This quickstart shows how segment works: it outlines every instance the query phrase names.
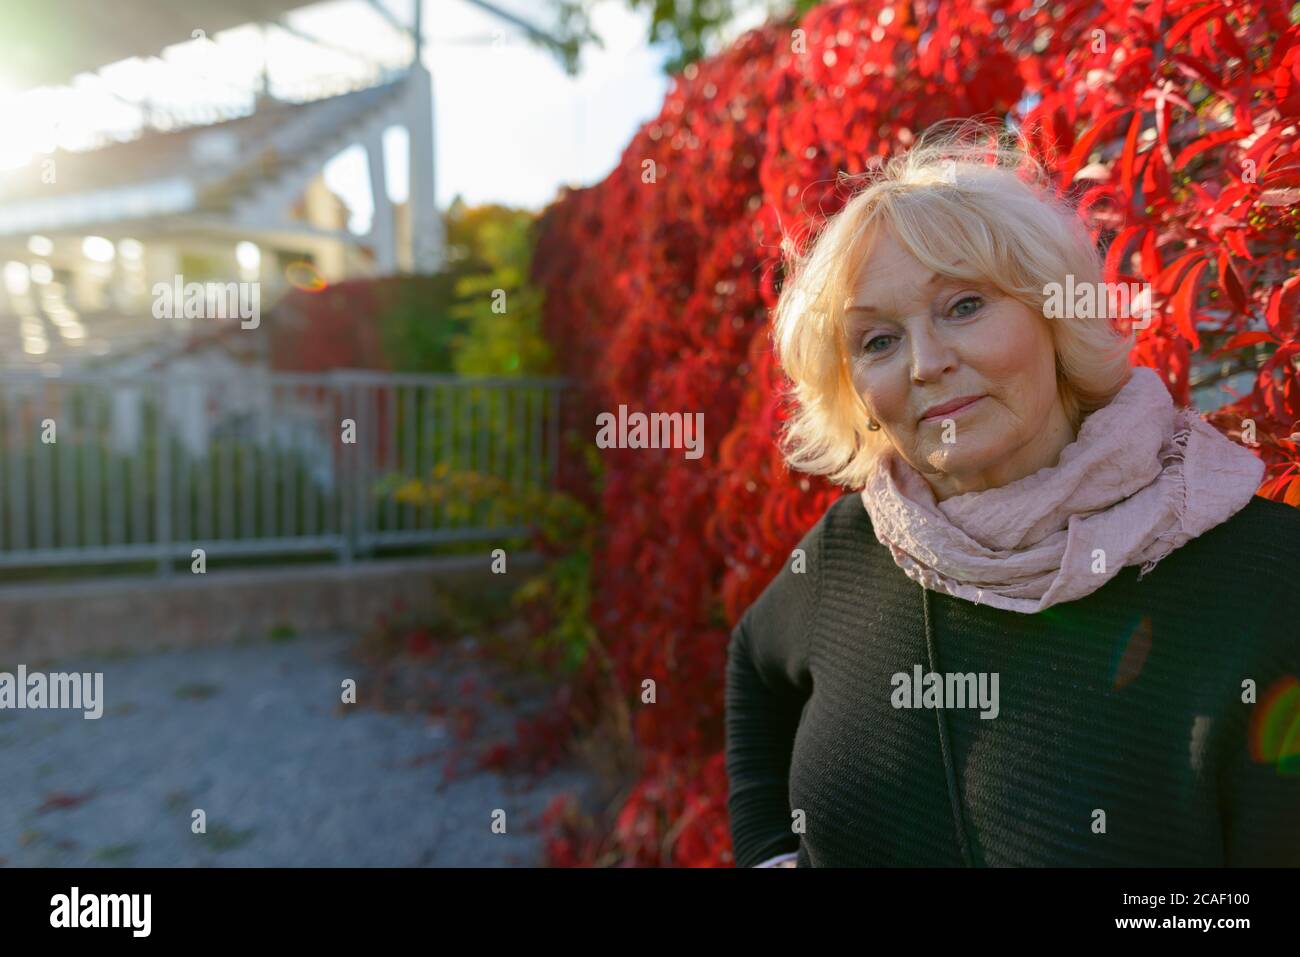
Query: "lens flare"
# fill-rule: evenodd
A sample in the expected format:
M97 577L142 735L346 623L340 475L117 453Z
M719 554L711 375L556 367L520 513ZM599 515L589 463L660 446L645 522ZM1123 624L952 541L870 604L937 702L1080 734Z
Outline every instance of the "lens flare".
M285 278L294 288L304 291L314 293L322 291L329 286L313 264L304 260L290 262L285 268Z
M1143 615L1133 628L1122 645L1118 646L1113 662L1112 674L1113 688L1117 690L1126 686L1139 676L1150 652L1152 641L1152 622L1149 615Z
M1276 764L1278 773L1287 776L1300 775L1300 680L1288 674L1268 688L1262 695L1253 715L1249 732L1250 751L1254 762Z

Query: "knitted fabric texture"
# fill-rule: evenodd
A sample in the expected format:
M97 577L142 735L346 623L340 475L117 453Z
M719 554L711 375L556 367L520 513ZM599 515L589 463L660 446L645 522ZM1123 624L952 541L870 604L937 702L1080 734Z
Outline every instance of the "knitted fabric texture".
M859 494L842 495L798 543L807 564L787 561L733 628L726 671L726 760L735 865L746 868L794 851L799 866L1300 866L1300 634L1294 612L1295 571L1300 567L1300 510L1256 496L1231 518L1173 551L1140 580L1137 566L1127 567L1085 597L1030 615L923 589L902 571L875 535ZM998 677L996 717L968 702L901 703L894 686L918 667L929 675Z

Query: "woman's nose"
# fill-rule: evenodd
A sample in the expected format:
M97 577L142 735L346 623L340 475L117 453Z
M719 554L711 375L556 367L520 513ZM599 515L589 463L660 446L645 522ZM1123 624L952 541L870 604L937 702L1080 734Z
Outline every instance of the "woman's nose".
M956 351L935 333L929 322L920 322L910 336L911 346L911 375L913 380L918 383L934 381L944 374L953 370L957 363Z

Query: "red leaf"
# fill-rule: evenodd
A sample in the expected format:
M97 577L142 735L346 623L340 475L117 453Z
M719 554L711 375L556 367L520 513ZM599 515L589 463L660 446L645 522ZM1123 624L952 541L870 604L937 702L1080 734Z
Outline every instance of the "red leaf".
M1216 357L1236 349L1257 344L1261 342L1272 342L1276 341L1270 333L1262 331L1249 331L1235 334L1220 348L1213 353L1211 357Z
M1255 493L1266 498L1274 498L1280 493L1287 483L1289 476L1283 475L1266 480Z
M1183 255L1159 272L1153 283L1157 292L1167 296L1172 295L1181 277L1193 262L1204 257L1204 250L1194 250Z
M1079 138L1062 168L1061 172L1063 181L1068 182L1073 180L1074 176L1088 155L1092 146L1108 126L1116 119L1130 112L1130 109L1120 109L1108 113L1102 117Z
M1121 163L1121 187L1131 195L1133 188L1132 178L1134 161L1136 153L1138 135L1142 127L1143 117L1142 111L1136 110L1134 114L1127 133L1123 149Z
M1273 188L1292 185L1296 178L1300 173L1300 152L1292 152L1276 155L1268 161L1266 168L1260 171L1260 178L1261 184Z
M1232 252L1239 257L1249 261L1253 261L1245 241L1245 230L1241 229L1231 229L1224 232L1224 238Z
M1141 254L1142 271L1143 275L1149 278L1158 275L1162 268L1162 258L1159 252L1157 238L1155 230L1148 229L1143 239Z
M1217 93L1223 94L1224 88L1221 77L1202 59L1180 53L1170 55L1171 61L1194 79L1199 80Z
M1196 331L1193 314L1198 281L1201 274L1209 265L1208 259L1202 259L1189 272L1178 288L1173 301L1173 317L1180 334L1189 342L1192 349L1197 351L1200 347L1199 337Z
M1167 34L1165 39L1166 49L1173 48L1181 38L1202 22L1217 14L1222 16L1223 8L1217 4L1210 4L1182 17Z
M1248 151L1249 157L1255 160L1257 166L1266 169L1272 160L1273 151L1282 145L1279 141L1281 134L1281 128L1278 124L1269 128L1252 143Z
M1181 169L1190 159L1203 152L1223 143L1241 139L1243 134L1235 129L1222 130L1196 140L1179 152L1174 162L1174 169Z
M1214 36L1216 40L1230 56L1234 56L1249 63L1250 57L1238 39L1225 18L1217 20Z
M1297 478L1292 479L1283 498L1285 504L1297 507L1300 507L1300 476L1295 477Z
M1292 338L1296 334L1300 308L1300 276L1292 276L1273 292L1266 313L1268 328L1279 341L1285 341Z
M1219 281L1220 288L1237 311L1246 312L1248 308L1248 298L1231 258L1226 252L1220 251L1218 259Z
M1121 86L1126 82L1128 74L1136 71L1142 67L1149 67L1153 56L1153 51L1147 46L1132 53L1116 71L1115 80L1115 86Z
M1116 281L1125 250L1131 239L1147 227L1139 226L1129 226L1122 229L1113 240L1107 250L1105 268L1105 276L1108 281Z
M1081 197L1077 205L1077 211L1080 217L1084 217L1097 202L1108 198L1115 201L1115 189L1109 184L1103 183L1092 187Z

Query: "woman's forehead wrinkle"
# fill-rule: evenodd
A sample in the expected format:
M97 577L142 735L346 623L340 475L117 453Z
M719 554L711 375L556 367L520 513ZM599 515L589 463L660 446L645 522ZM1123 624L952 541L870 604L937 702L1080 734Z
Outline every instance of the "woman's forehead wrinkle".
M855 303L848 306L848 312L861 312L874 313L879 311L877 306L866 302ZM946 277L937 272L933 272L921 289L927 289L941 282L946 281Z

